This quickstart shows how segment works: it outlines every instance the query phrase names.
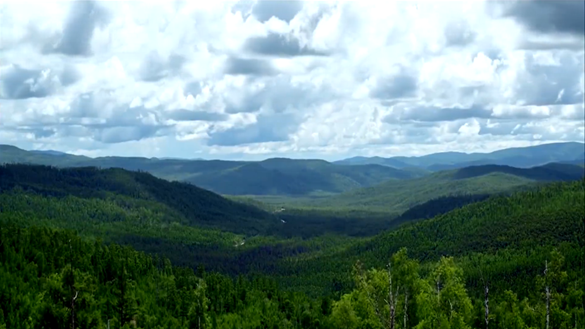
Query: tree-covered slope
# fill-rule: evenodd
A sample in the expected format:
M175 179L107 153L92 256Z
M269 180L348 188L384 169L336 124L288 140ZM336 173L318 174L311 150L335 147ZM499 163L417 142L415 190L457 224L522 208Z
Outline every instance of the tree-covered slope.
M487 261L498 263L492 278L505 286L506 280L525 287L531 283L526 281L526 275L535 275L541 268L547 254L556 246L563 246L565 255L572 266L585 266L580 255L585 249L585 179L574 182L551 183L533 190L514 193L510 196L494 196L480 202L470 204L433 218L406 225L395 230L388 231L339 251L319 257L308 257L291 260L281 280L292 286L307 286L306 290L317 289L311 276L301 272L319 273L320 282L328 282L323 291L342 289L348 285L348 276L342 277L358 259L368 266L383 267L389 256L405 246L410 256L422 262L439 260L443 256L454 256L464 263L471 276L467 278L470 284L478 284L481 274L474 266L478 254Z
M533 181L522 177L500 173L493 173L486 175L461 179L453 179L454 172L439 172L422 178L400 181L389 181L370 187L350 191L313 202L314 206L325 207L347 207L376 209L382 211L389 211L402 212L415 206L440 197L473 194L491 194L504 192L509 190L526 186L533 183Z
M101 169L86 167L59 169L54 167L31 165L0 165L0 193L12 192L18 195L28 192L41 197L50 197L58 199L69 198L77 198L87 200L99 200L112 203L124 209L123 203L127 202L127 209L146 210L160 213L166 222L177 222L190 226L199 226L220 229L239 233L260 232L276 222L276 217L253 206L236 202L190 184L166 181L144 172L134 172L121 169ZM15 188L24 193L14 192Z
M402 247L407 247L410 254L419 259L436 259L444 255L461 255L473 252L490 252L509 247L520 248L526 246L557 244L563 241L573 242L583 237L583 219L585 219L585 180L575 182L555 183L530 191L516 193L510 196L496 196L484 201L468 205L431 219L407 226L398 230L381 234L349 252L374 261L385 254L391 254ZM371 258L366 254L371 253Z
M269 159L264 161L248 163L226 170L219 171L213 174L197 175L185 178L188 181L222 194L241 195L282 195L299 196L326 193L337 193L375 184L381 181L393 179L406 179L421 176L415 173L377 165L369 165L354 167L334 165L325 161L316 160Z
M334 162L335 164L342 165L358 165L375 164L387 166L397 168L408 168L412 166L405 162L403 162L394 158L386 158L378 156L370 157L356 156L358 157L354 157L340 160Z
M397 217L397 221L407 221L419 219L425 219L432 218L438 215L443 214L466 205L469 204L482 201L490 197L490 194L463 194L465 195L448 196L444 196L436 198L410 208Z
M577 165L558 163L550 163L545 165L531 168L517 168L509 166L499 165L494 165L472 166L458 169L453 176L456 179L462 179L484 175L492 173L503 173L525 178L538 181L564 181L579 180L585 176L585 171L583 167Z
M326 207L336 206L355 207L365 207L390 211L403 211L436 198L452 196L479 194L493 194L511 191L521 188L525 188L540 182L579 180L585 175L584 167L568 164L552 163L543 166L530 168L518 168L507 166L492 165L465 167L460 169L440 172L414 179L398 181L388 181L374 186L350 191L314 202L314 205Z

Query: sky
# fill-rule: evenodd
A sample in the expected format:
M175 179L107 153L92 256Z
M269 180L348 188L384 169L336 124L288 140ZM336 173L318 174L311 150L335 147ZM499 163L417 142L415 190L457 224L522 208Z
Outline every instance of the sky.
M419 155L444 151L483 152L504 148L552 142L584 140L584 1L314 1L166 1L3 1L0 5L0 144L9 144L28 149L47 149L91 156L131 156L234 159L258 159L277 157L337 159L356 155L371 156Z

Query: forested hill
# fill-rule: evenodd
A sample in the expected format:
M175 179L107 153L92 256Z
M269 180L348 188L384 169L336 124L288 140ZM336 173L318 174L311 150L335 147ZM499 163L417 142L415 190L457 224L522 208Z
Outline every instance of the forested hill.
M420 178L401 181L387 181L370 187L353 190L318 201L317 205L330 207L335 206L356 207L361 206L389 211L405 211L411 208L437 198L453 196L481 194L495 194L527 188L543 182L579 180L584 177L585 171L583 167L578 165L555 163L551 163L543 166L528 168L517 168L508 166L492 165L474 166L453 170L437 172Z
M583 222L585 218L585 180L564 183L554 183L529 191L516 193L510 196L497 196L459 208L434 218L407 226L398 230L382 233L363 245L356 248L351 253L360 254L363 259L368 259L373 262L397 251L402 247L407 247L411 255L421 260L428 259L437 259L444 255L462 255L474 252L493 252L507 247L520 248L527 246L533 247L550 244L558 244L564 241L575 242L584 239ZM371 252L371 256L365 255Z
M101 169L86 167L59 169L54 167L35 165L9 165L0 166L0 193L13 190L23 191L44 197L94 199L104 200L127 209L131 207L147 209L155 214L161 212L165 222L180 222L185 225L215 228L240 233L261 232L278 221L274 216L253 206L236 202L190 184L163 180L144 172L134 172L121 169Z
M585 176L585 168L577 165L562 163L550 163L545 165L529 168L518 168L502 165L493 165L471 166L459 169L454 172L453 178L458 179L462 179L480 176L498 172L538 181L566 181L579 180Z
M492 263L493 268L483 270L486 276L490 270L493 281L504 289L512 284L529 289L531 282L526 276L538 274L547 255L555 246L564 246L564 255L574 268L582 269L585 264L585 225L585 180L571 182L551 183L534 190L515 193L510 196L494 196L482 201L467 205L430 219L406 225L396 230L384 232L370 239L333 254L291 263L290 273L299 273L302 267L321 274L321 280L332 282L345 286L347 282L343 282L343 273L347 273L358 259L366 266L380 268L386 265L389 256L406 246L410 256L423 262L439 260L443 256L454 256L459 258L466 270L473 272L467 279L470 284L481 282L480 273L471 260L478 261L478 257ZM289 285L300 284L317 289L308 276L297 278L298 274L285 278Z
M378 165L346 166L335 165L322 160L298 160L279 158L275 158L262 161L247 163L225 170L193 175L184 179L222 194L241 195L278 195L301 196L328 193L338 193L361 187L370 186L386 180L400 180L423 176L419 172L403 170Z

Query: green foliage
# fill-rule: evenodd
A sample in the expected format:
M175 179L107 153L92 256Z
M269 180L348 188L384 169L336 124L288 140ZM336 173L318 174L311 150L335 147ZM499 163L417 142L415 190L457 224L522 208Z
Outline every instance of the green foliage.
M583 167L569 164L551 163L543 166L531 168L516 168L508 166L494 165L472 166L456 170L436 173L420 178L400 181L390 180L370 187L352 190L341 194L311 198L255 197L266 205L273 205L273 211L280 208L287 209L281 215L297 213L302 211L316 213L320 211L339 218L344 218L336 213L343 213L354 218L360 217L372 220L382 213L387 219L371 224L380 229L394 228L397 224L419 219L430 218L467 204L481 201L492 195L507 194L536 187L543 182L554 181L570 181L582 179L585 174Z
M354 267L354 275L356 279L356 287L350 292L341 296L339 301L335 302L329 321L336 328L475 328L486 327L484 313L489 320L488 328L543 328L546 315L546 302L538 291L534 290L521 301L514 292L508 289L495 291L488 300L490 307L486 310L484 300L473 301L465 284L465 271L452 257L442 257L439 261L427 264L430 270L424 276L416 261L408 258L403 248L391 258L387 271L374 269L364 271L359 261ZM565 274L562 254L554 248L547 256L557 260L551 264L548 284L552 286L556 283L554 297L551 307L551 328L581 328L585 323L583 317L583 290L581 277L569 279ZM536 279L534 287L539 287L539 282L546 279ZM414 295L414 299L402 298L410 293Z
M103 241L131 245L139 250L161 254L172 260L174 264L195 268L203 264L209 269L232 275L252 272L273 273L281 260L301 254L317 255L341 248L349 241L348 237L321 233L324 227L336 227L333 232L347 233L354 227L350 225L340 226L329 218L315 218L312 222L301 214L290 220L292 225L285 225L274 215L224 199L219 196L187 184L166 182L144 173L134 173L119 169L98 170L93 168L79 168L61 169L39 166L8 165L0 167L0 223L12 223L22 227L37 225L75 230L85 237L99 238ZM260 235L251 236L227 231L254 233L261 229L276 236ZM317 239L306 240L297 235L310 236L320 235ZM272 229L265 229L270 223L277 224ZM243 217L259 212L259 217ZM291 238L283 240L283 235Z
M443 257L428 279L422 282L421 292L416 297L416 301L419 308L418 312L418 316L421 320L415 328L470 328L469 324L471 319L472 304L470 299L467 295L463 279L463 270L459 267L455 265L453 258L447 258Z
M84 241L73 233L33 227L25 229L10 225L1 225L0 230L0 313L0 327L11 328L106 328L109 321L111 328L232 328L234 324L239 328L275 327L280 328L321 328L320 324L325 317L321 310L320 304L302 295L283 292L277 289L274 281L261 277L249 279L241 277L235 280L219 274L174 267L166 259L154 258L128 248Z
M297 160L278 158L274 158L258 162L239 163L231 168L202 175L198 174L187 177L185 180L222 194L239 195L275 195L308 196L321 193L337 193L361 187L373 185L381 181L392 179L406 179L420 176L415 173L378 165L351 166L353 167L335 165L322 160Z
M425 221L394 231L384 233L374 238L369 242L356 248L355 252L365 251L372 252L372 259L382 259L381 255L394 253L401 247L406 247L419 259L437 259L442 255L460 255L475 251L480 252L494 251L508 247L534 246L565 241L575 241L580 231L580 224L585 216L585 194L584 189L585 179L577 182L552 184L536 190L519 193L509 197L500 196L481 202L472 204Z

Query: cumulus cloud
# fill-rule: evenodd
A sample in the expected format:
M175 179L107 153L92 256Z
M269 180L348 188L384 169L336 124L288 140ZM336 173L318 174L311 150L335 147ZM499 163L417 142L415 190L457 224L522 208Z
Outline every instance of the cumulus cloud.
M583 14L585 11L585 6L583 1L562 0L554 1L531 0L525 1L514 0L505 4L505 14L515 17L523 24L529 28L537 32L550 33L567 33L581 35L585 35L585 19Z
M1 84L0 97L7 99L24 99L38 97L46 97L58 91L59 88L68 86L74 83L79 79L79 75L75 68L66 64L62 67L58 67L42 69L30 69L22 67L18 65L11 65L0 68L0 82Z
M282 35L275 33L269 33L267 36L253 37L246 40L244 44L244 50L260 55L279 56L285 57L290 56L320 56L326 54L301 45L299 40L291 35Z
M478 107L465 108L457 107L449 108L427 107L407 107L398 105L393 107L391 113L384 120L389 123L408 121L433 122L446 121L452 121L461 119L476 118L487 118L491 117L492 113L489 109Z
M294 0L273 1L265 0L259 0L261 1L256 1L252 8L252 13L260 22L265 22L274 17L281 20L286 22L290 22L302 8L302 1Z
M91 54L91 41L95 30L98 25L107 23L108 13L100 6L93 1L76 1L71 3L69 14L63 26L59 42L52 49L50 44L45 45L47 50L54 51L67 55L75 56Z
M338 158L351 155L374 155L419 154L444 150L481 151L553 141L584 140L584 30L582 1L519 1L421 2L292 1L236 0L225 2L149 2L148 7L139 2L79 1L28 4L15 2L3 4L0 19L2 61L0 65L0 142L28 148L57 150L89 155L127 155L188 157L257 158L275 156Z
M376 80L375 84L371 90L370 95L375 98L384 99L389 100L415 96L417 89L417 77L412 74L404 72L400 72L395 75L382 77Z
M270 61L258 59L250 59L231 57L226 61L226 66L225 71L227 74L240 75L271 75L276 74L276 71L272 65Z

